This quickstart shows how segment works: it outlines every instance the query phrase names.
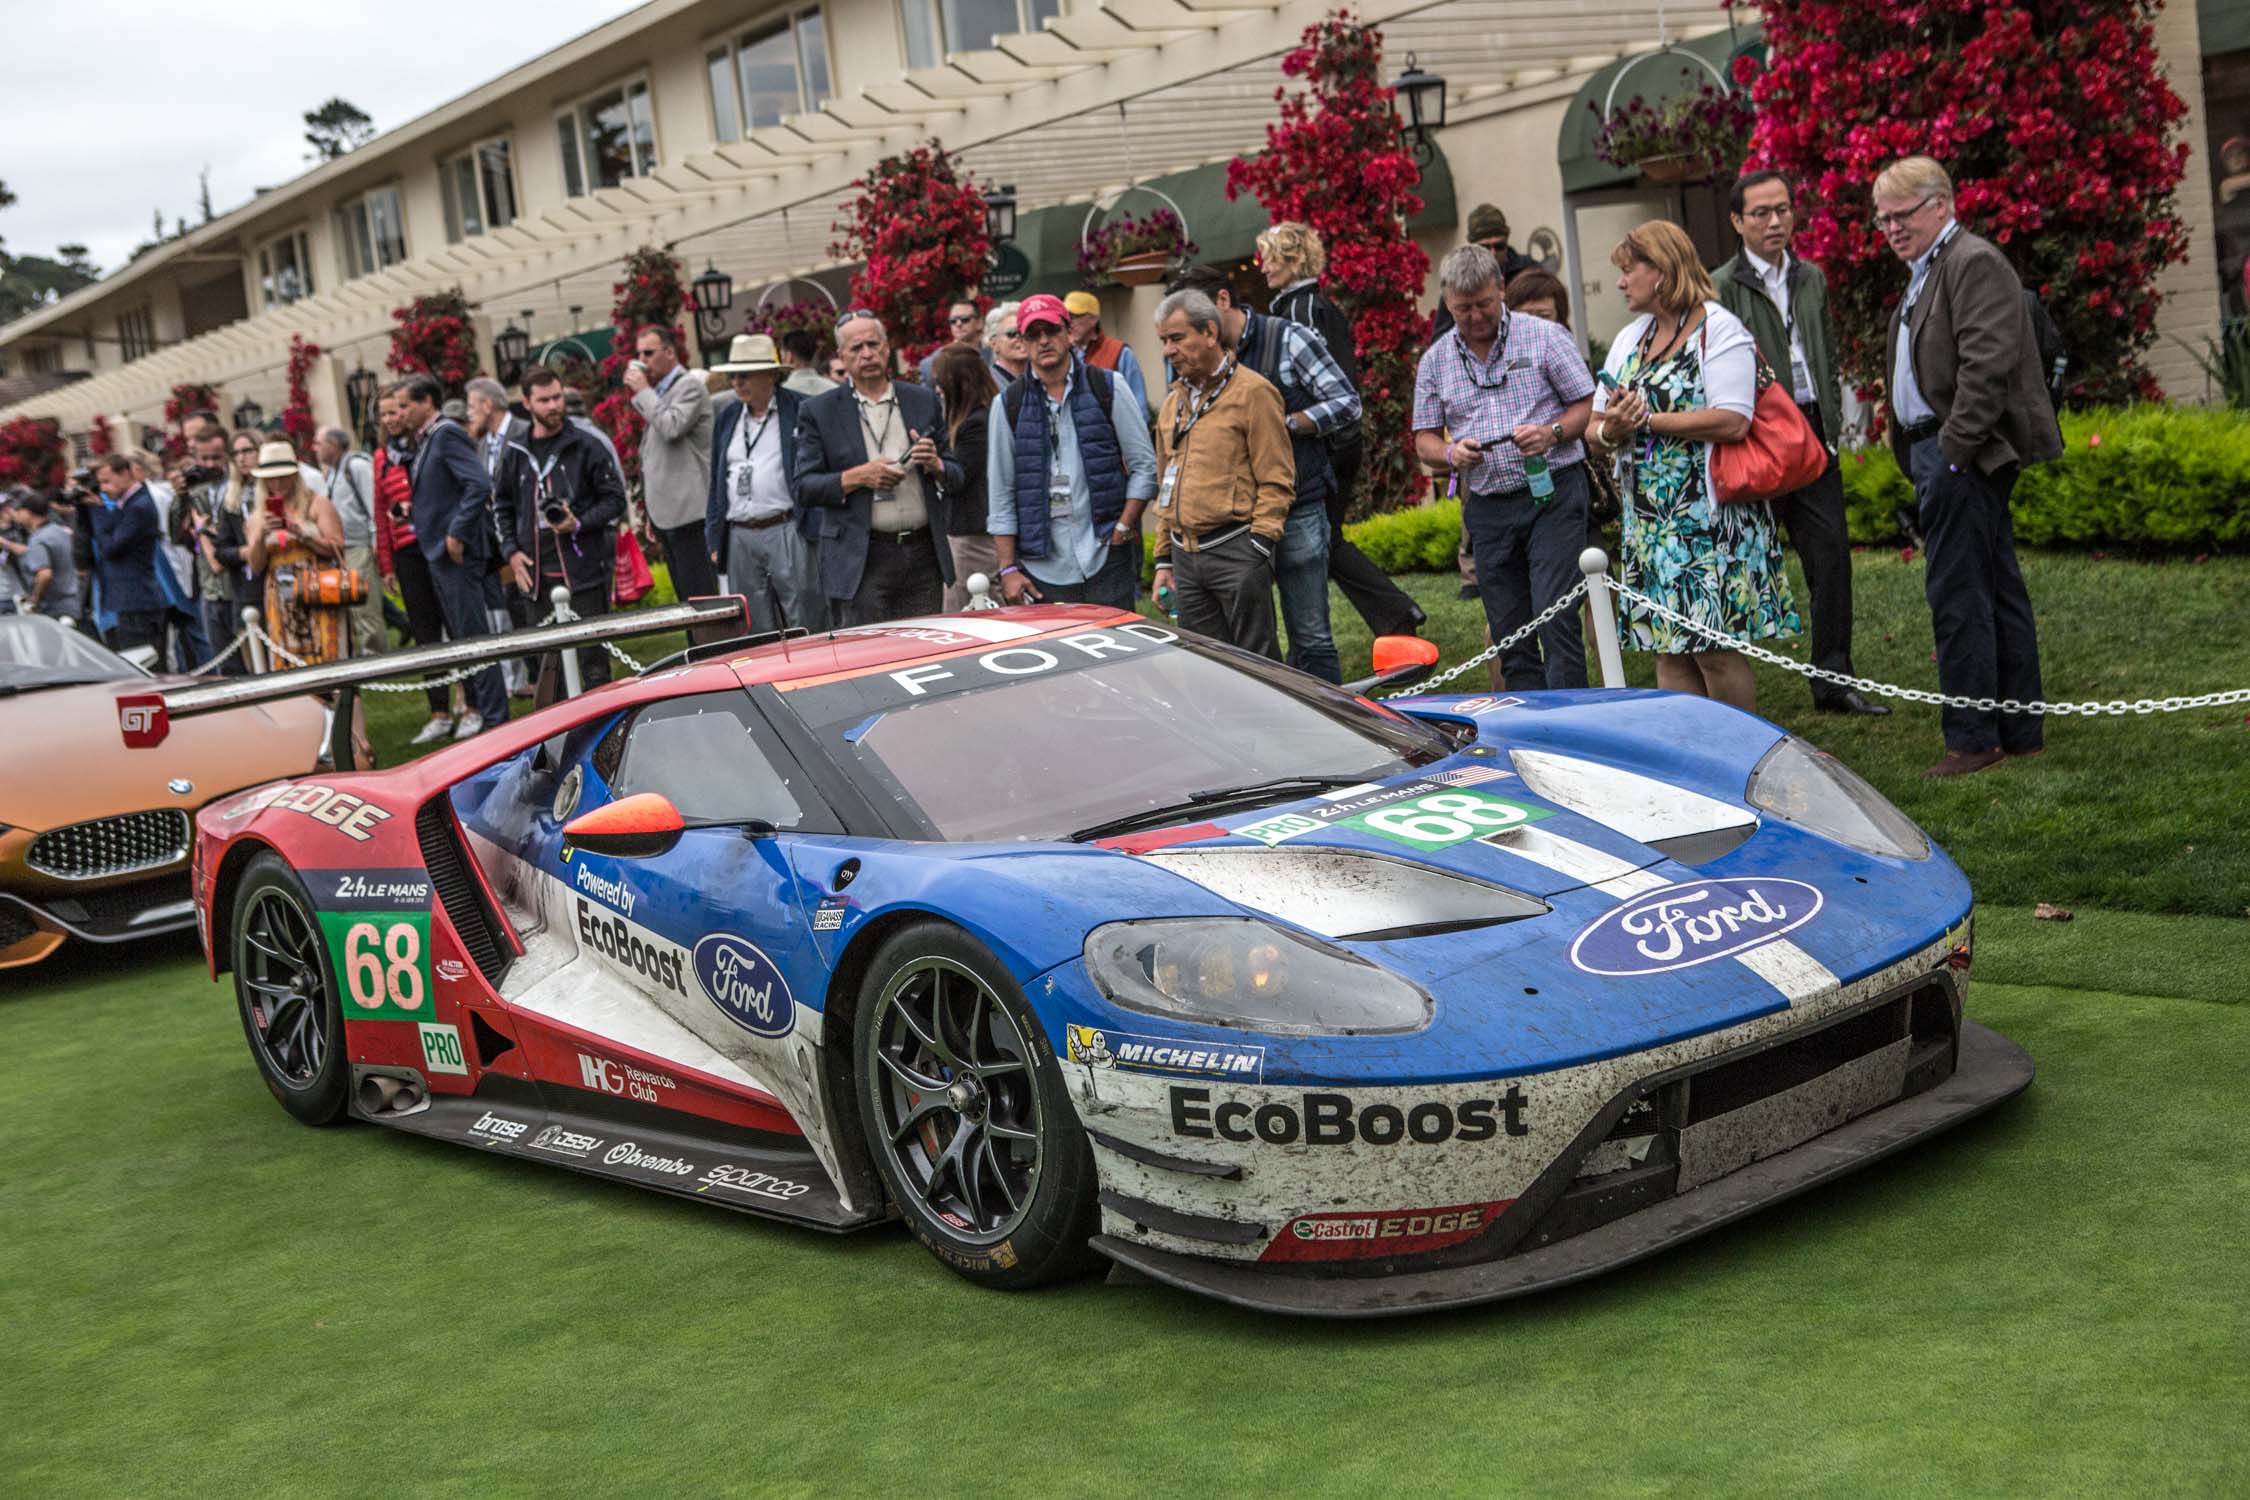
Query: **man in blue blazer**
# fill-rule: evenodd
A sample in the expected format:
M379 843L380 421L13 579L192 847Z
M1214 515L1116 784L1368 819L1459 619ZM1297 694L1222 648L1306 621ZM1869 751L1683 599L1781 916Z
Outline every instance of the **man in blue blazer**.
M155 551L161 530L156 502L128 456L112 453L100 459L95 481L103 499L99 507L85 508L93 544L98 595L96 618L109 617L115 622L106 626L108 644L119 652L139 646L153 647L161 669L164 655L163 632L167 603L156 577Z
M854 309L839 323L835 337L851 383L805 400L798 417L793 466L799 501L815 514L820 584L841 627L939 612L953 568L938 498L942 489L960 487L964 475L952 454L935 393L891 380L893 354L882 325L872 313Z
M439 414L442 389L432 376L417 372L394 387L406 430L415 434L411 462L411 513L417 544L427 562L450 638L458 642L493 635L485 600L484 579L498 564L490 505L491 481L475 442L458 423ZM496 662L473 675L465 686L471 709L457 724L453 738L461 740L508 719L508 699L501 667Z
M773 338L763 334L736 336L726 362L713 366L713 372L729 376L737 399L716 406L705 522L705 545L713 567L726 575L728 588L746 599L754 630L762 632L793 626L812 631L828 629L828 601L818 587L809 532L812 515L798 506L793 473L801 397L779 386L782 371Z

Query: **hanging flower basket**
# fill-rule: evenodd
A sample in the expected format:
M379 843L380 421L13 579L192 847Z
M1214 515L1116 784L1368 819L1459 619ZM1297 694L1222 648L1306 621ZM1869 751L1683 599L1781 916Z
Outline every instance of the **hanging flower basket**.
M1168 196L1153 188L1137 187L1126 190L1147 193L1162 199L1168 205L1139 218L1121 217L1092 228L1094 218L1110 206L1098 201L1091 207L1082 230L1078 256L1079 275L1090 287L1111 284L1142 286L1162 281L1176 261L1183 261L1195 255L1197 247L1188 237L1184 220Z
M1138 252L1118 258L1109 269L1109 278L1122 285L1132 287L1154 284L1164 279L1174 257L1169 250L1151 250Z
M1646 158L1636 164L1640 174L1646 180L1659 183L1682 183L1695 181L1708 176L1703 164L1685 156L1666 155Z
M1683 89L1652 105L1638 94L1617 106L1614 80L1608 109L1589 99L1586 106L1599 121L1592 145L1595 156L1612 165L1636 171L1645 180L1663 183L1694 182L1726 177L1738 170L1747 153L1755 115L1751 102L1700 59L1684 53L1693 66L1712 73L1713 79L1690 92Z

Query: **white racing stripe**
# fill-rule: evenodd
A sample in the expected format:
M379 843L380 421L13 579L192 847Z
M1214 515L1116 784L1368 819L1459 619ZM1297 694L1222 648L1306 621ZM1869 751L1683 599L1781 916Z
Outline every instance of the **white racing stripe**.
M1770 942L1737 955L1734 960L1758 975L1784 994L1793 1007L1833 991L1841 985L1838 976L1795 944L1784 939Z

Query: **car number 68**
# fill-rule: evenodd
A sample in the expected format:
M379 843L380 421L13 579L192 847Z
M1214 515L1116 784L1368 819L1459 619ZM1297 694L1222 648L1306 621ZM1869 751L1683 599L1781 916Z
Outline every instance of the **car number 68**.
M347 931L345 947L346 983L354 1004L366 1009L377 1009L387 1003L405 1011L419 1009L425 997L420 966L420 932L411 925L396 922L384 934L371 922L355 922Z
M1525 822L1532 815L1523 808L1465 793L1436 793L1367 814L1363 822L1371 830L1428 843L1454 842Z

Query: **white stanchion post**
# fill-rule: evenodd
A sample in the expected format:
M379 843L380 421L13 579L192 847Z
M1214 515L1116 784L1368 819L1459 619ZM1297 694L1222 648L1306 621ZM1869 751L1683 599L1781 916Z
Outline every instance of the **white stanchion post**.
M245 606L241 612L241 619L245 630L249 633L246 646L250 671L254 675L264 675L268 672L270 665L259 628L262 622L261 611L251 606Z
M565 695L573 699L580 694L582 685L581 666L577 649L573 648L561 652L561 661ZM559 584L550 591L550 599L557 622L572 617L569 609L570 591L567 586Z
M1617 627L1607 575L1609 563L1605 553L1599 548L1589 547L1582 552L1579 563L1587 582L1587 603L1591 613L1599 666L1604 687L1619 688L1627 686L1622 660Z
M971 611L997 610L1003 607L1002 600L993 596L992 580L984 572L976 572L968 575L962 583L970 598L966 608Z

